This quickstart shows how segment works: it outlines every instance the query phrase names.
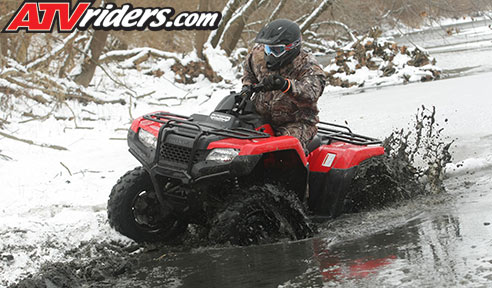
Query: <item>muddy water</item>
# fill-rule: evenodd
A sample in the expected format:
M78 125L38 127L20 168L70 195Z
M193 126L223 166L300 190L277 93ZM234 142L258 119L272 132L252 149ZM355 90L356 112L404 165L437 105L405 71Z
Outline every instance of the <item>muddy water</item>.
M321 225L321 233L315 238L293 243L280 243L272 245L248 247L194 248L188 251L172 252L172 248L162 248L155 251L140 254L138 269L114 282L125 285L130 283L157 286L165 284L171 287L328 287L334 286L353 287L374 287L383 285L397 287L436 286L459 286L488 287L492 281L492 218L490 211L492 204L490 171L483 171L477 174L465 174L446 180L447 194L422 197L381 210L342 216L338 219Z

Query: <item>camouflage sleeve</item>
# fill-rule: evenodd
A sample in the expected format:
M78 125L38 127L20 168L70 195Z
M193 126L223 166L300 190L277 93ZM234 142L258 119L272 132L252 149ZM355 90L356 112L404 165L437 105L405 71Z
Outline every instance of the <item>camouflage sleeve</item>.
M253 51L251 51L247 56L243 64L243 71L242 84L245 85L249 85L258 83L258 80L255 75L253 71L253 62L252 64L253 56Z
M325 76L323 70L317 64L311 63L305 70L305 71L299 79L290 79L292 87L288 94L293 97L299 100L309 100L309 102L316 102L323 92L325 85Z

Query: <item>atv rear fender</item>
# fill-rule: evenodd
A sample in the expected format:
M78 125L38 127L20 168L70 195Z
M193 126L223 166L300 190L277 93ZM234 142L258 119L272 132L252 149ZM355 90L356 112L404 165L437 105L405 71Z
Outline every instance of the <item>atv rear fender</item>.
M375 145L369 146L352 144L341 142L337 142L327 145L323 145L311 153L308 158L310 163L309 184L309 199L308 203L311 210L317 215L321 215L334 217L338 216L342 213L345 197L359 164L363 161L367 159L375 156L384 154L384 148L380 145Z

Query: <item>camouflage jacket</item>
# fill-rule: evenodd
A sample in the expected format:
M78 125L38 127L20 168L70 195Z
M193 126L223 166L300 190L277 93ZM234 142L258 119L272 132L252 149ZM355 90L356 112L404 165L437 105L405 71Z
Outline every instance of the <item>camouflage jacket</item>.
M243 65L244 73L242 80L243 85L248 85L261 83L263 79L272 74L278 74L283 77L291 80L292 87L286 94L281 91L273 91L258 93L253 100L256 109L259 114L276 129L291 123L302 123L313 126L319 123L317 103L319 97L321 96L325 86L325 74L312 55L302 50L300 54L295 58L293 62L283 67L278 71L271 71L266 68L266 63L264 59L264 46L260 44L254 46L252 50L247 56Z

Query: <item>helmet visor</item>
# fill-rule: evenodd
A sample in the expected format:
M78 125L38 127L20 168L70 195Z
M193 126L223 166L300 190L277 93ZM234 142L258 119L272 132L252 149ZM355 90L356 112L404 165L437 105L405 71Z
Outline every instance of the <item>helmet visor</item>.
M265 44L264 46L264 50L267 55L272 55L276 57L280 57L290 50L298 46L301 42L301 40L299 39L290 44L286 45L282 44L276 45L269 45Z

